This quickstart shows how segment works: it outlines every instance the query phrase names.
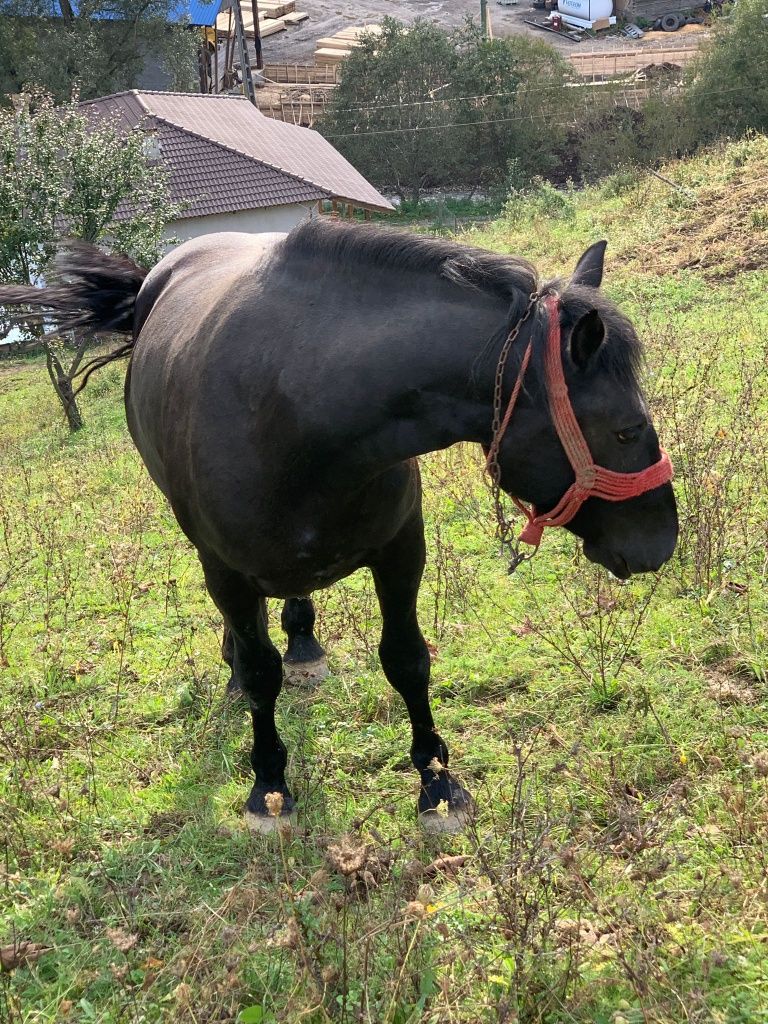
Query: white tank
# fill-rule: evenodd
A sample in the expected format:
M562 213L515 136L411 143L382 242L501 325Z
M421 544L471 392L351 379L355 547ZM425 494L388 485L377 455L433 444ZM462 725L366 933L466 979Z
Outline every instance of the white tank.
M591 22L610 17L613 12L613 0L558 0L558 9L560 13Z

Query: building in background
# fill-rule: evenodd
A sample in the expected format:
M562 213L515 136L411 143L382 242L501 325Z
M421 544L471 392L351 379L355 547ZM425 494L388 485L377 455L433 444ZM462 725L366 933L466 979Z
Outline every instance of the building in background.
M214 231L285 231L326 208L351 217L354 211L389 212L394 208L324 137L309 129L268 118L244 97L132 90L80 104L95 117L119 118L127 130L140 130L147 134L147 153L167 166L171 202L184 205L184 212L167 226L167 236L184 240Z

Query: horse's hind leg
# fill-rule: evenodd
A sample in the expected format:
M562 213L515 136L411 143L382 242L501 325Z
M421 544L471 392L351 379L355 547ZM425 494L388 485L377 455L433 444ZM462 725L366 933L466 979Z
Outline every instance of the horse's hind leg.
M248 824L260 831L270 831L276 820L268 814L266 802L267 793L280 793L282 797L282 815L288 815L293 810L294 802L285 781L287 753L275 725L275 705L282 686L282 658L269 638L265 597L258 593L246 577L232 570L213 557L200 555L208 590L228 624L223 649L224 657L231 650L232 681L248 700L252 717L254 741L250 760L256 779L245 807Z
M241 692L233 674L234 648L234 641L230 627L225 623L222 636L221 651L222 660L229 666L231 673L227 686L227 694L231 696L240 696Z
M421 778L418 812L420 822L427 831L460 831L472 806L472 798L448 772L448 748L436 730L429 703L428 690L430 670L429 652L417 621L416 602L425 560L425 547L422 516L420 509L371 565L383 620L383 626L379 650L381 663L388 680L404 699L412 727L411 759Z
M288 638L288 647L284 656L285 678L287 683L295 685L312 685L324 679L328 673L325 652L314 635L315 612L312 600L308 598L291 598L285 601L281 616L281 625Z

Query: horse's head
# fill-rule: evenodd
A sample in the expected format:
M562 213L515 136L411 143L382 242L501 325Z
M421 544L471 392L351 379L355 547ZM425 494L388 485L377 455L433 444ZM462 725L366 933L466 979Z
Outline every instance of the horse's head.
M642 351L633 326L599 290L602 281L605 242L587 249L559 300L560 354L569 399L594 464L620 474L636 474L659 462L661 455L658 438L636 375ZM619 501L590 496L565 526L584 541L584 554L622 579L634 573L657 570L673 554L678 532L676 503L670 482ZM538 516L555 510L576 476L553 423L551 384L544 369L543 357L535 356L509 430L498 449L501 488L534 505ZM546 330L543 313L538 313L536 331Z

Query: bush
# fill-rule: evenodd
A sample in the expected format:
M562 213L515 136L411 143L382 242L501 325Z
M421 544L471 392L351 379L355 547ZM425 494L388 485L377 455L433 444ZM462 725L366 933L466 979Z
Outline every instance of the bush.
M737 139L750 130L768 132L768 0L740 0L728 16L718 21L713 40L689 70L686 89L686 107L697 141L704 142L723 137Z
M576 212L576 205L570 191L557 189L550 182L539 179L529 190L512 190L503 211L503 215L511 224L518 224L541 217L551 219L568 221L574 219Z
M486 40L470 20L463 29L449 33L422 19L407 27L389 17L383 21L381 35L366 37L343 64L341 81L319 130L374 183L394 186L402 198L417 203L424 188L457 183L494 188L505 182L510 162L514 162L517 184L527 184L533 176L555 169L566 137L560 123L566 96L567 64L549 45L519 37L507 40Z

